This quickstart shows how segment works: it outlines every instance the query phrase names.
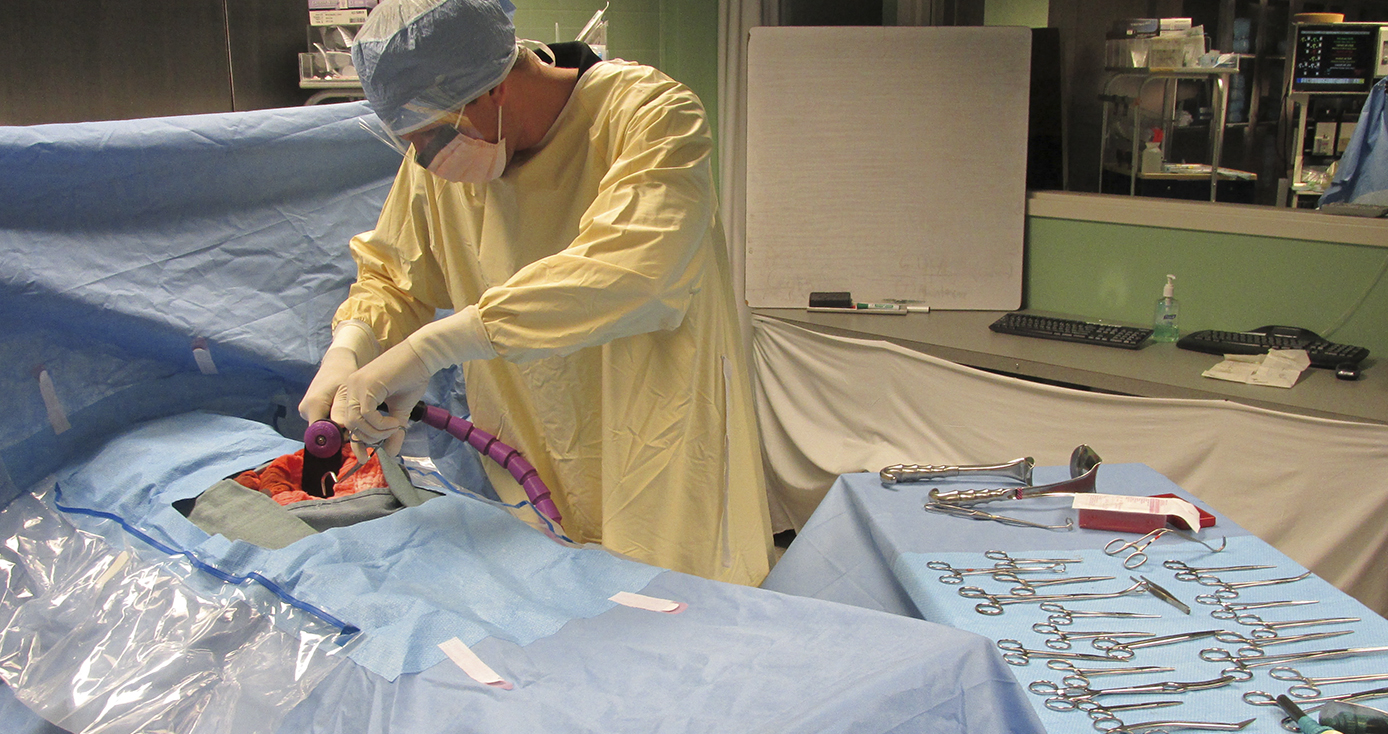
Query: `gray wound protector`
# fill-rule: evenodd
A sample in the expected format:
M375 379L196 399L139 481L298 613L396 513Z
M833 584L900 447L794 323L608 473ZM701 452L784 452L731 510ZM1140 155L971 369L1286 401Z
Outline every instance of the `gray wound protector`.
M402 467L394 461L385 461L381 463L387 486L360 491L346 496L303 501L283 506L261 492L243 486L232 479L223 479L198 497L188 517L198 527L211 535L219 534L231 540L240 540L272 550L282 548L297 540L334 527L343 527L389 515L403 508L416 506L441 494L413 486Z

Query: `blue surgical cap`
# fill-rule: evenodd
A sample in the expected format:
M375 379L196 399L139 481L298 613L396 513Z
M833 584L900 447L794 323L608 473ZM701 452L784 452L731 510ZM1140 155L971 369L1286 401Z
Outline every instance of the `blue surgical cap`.
M429 124L489 91L504 79L516 60L517 48L513 20L515 6L508 0L385 0L373 10L354 40L351 54L364 91L375 113L391 131L401 136Z

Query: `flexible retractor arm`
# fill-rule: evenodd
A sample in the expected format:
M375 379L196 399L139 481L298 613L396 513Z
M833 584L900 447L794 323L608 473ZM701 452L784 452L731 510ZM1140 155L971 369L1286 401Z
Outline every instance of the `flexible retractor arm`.
M531 464L514 448L500 441L497 437L478 428L468 420L454 416L442 409L419 402L411 412L410 418L446 432L458 439L466 442L502 466L520 483L531 503L545 516L557 524L562 523L562 518L550 495L550 491Z

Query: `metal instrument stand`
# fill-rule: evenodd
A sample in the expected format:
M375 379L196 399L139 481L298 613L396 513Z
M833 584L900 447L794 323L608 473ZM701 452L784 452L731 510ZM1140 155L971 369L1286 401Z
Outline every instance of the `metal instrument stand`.
M1102 193L1104 169L1110 131L1110 105L1120 101L1126 101L1134 105L1129 195L1136 195L1136 186L1140 165L1142 119L1136 107L1148 85L1155 81L1164 81L1162 112L1163 139L1169 141L1174 124L1177 84L1182 79L1212 81L1217 89L1212 96L1213 107L1210 128L1210 201L1215 201L1219 178L1227 111L1229 76L1238 73L1238 68L1183 67L1171 68L1109 69L1110 76L1101 95L1103 106L1100 149L1100 193ZM1116 95L1111 91L1118 81L1140 79L1135 96Z

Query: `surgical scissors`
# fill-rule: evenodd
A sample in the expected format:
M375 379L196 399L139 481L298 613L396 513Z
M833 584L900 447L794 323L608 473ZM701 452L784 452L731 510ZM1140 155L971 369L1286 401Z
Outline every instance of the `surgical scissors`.
M1075 710L1079 700L1091 700L1100 696L1169 693L1181 694L1191 691L1205 690L1227 686L1236 680L1227 674L1210 680L1185 682L1177 681L1168 681L1107 689L1095 689L1087 687L1056 687L1050 691L1053 695L1045 701L1046 708L1057 711Z
M1271 677L1277 680L1295 683L1289 689L1288 694L1296 698L1311 698L1321 695L1321 690L1319 686L1382 680L1388 680L1388 673L1377 673L1347 676L1309 678L1296 669L1288 666L1278 666L1270 669L1269 673Z
M1117 660L1121 661L1126 658L1104 654L1096 654L1065 652L1049 650L1031 650L1024 647L1020 641L1013 639L999 639L996 644L999 649L1003 651L1002 657L1009 665L1022 666L1028 665L1032 657L1051 659L1064 659L1103 662Z
M1127 650L1131 658L1131 651L1138 649L1172 644L1211 637L1225 631L1218 629L1210 629L1201 631L1189 632L1169 635L1140 640L1135 642L1124 642L1111 638L1103 637L1094 640L1090 643L1094 648L1112 653L1117 650Z
M1219 548L1215 548L1192 534L1170 527L1163 527L1151 531L1135 540L1127 541L1122 538L1116 538L1110 541L1104 546L1103 551L1106 555L1115 556L1131 548L1132 552L1123 561L1124 568L1131 570L1141 567L1148 559L1145 549L1157 540L1168 534L1175 534L1185 539L1201 544L1212 552L1221 552L1227 545L1227 538L1221 536L1221 544Z
M1186 562L1178 560L1167 560L1162 563L1165 568L1175 571L1174 577L1181 581L1196 581L1199 577L1219 572L1231 572L1238 571L1272 569L1275 565L1242 565L1218 567L1198 568L1189 566Z
M1171 528L1159 528L1131 541L1126 541L1122 538L1116 538L1110 541L1104 546L1103 551L1106 555L1115 556L1129 549L1133 550L1123 561L1124 568L1131 570L1142 566L1148 558L1144 551L1149 545L1169 532Z
M1388 686L1347 694L1302 698L1298 700L1298 704L1307 704L1326 703L1334 701L1352 702L1358 700L1367 700L1382 697L1388 697ZM1250 690L1241 695L1244 702L1253 705L1277 705L1276 697L1263 691Z
M1048 622L1055 625L1071 625L1076 617L1113 618L1160 618L1161 615L1126 612L1083 611L1071 610L1058 603L1048 602L1040 605L1041 610L1049 613Z
M1053 623L1039 623L1032 624L1032 630L1038 634L1047 635L1054 635L1054 637L1049 637L1044 641L1046 646L1053 649L1062 650L1072 649L1071 640L1093 639L1103 637L1114 639L1123 638L1142 638L1153 637L1156 633L1146 632L1106 632L1102 631L1070 632L1065 631Z
M1202 576L1196 580L1202 585L1220 587L1215 591L1207 594L1197 595L1196 601L1203 604L1218 605L1230 599L1239 598L1239 589L1254 587L1284 584L1302 580L1311 576L1311 572L1307 571L1302 574L1289 577L1240 582L1226 582L1214 576Z
M1048 525L1018 518L994 514L964 506L933 502L925 502L924 507L925 511L983 521L992 521L1007 525L1036 528L1057 531L1067 531L1073 529L1074 524L1072 518L1066 518L1064 525Z
M1376 647L1343 648L1276 655L1238 656L1228 650L1221 648L1207 648L1200 651L1199 655L1201 659L1210 662L1229 662L1233 665L1220 672L1226 675L1234 675L1241 680L1249 680L1253 677L1250 668L1281 663L1308 660L1334 659L1372 653L1388 651L1388 646L1374 646Z
M1187 729L1211 731L1240 731L1257 719L1252 718L1239 722L1206 722L1184 721L1157 721L1134 724L1124 724L1115 718L1111 721L1118 726L1110 727L1100 727L1100 721L1096 721L1094 725L1097 730L1111 734L1134 734L1138 732L1162 732L1174 729Z
M1057 573L1064 572L1065 568L1063 564L1057 564L1058 568L1044 566L1023 568L1015 567L1007 567L956 569L946 562L942 561L930 561L925 565L932 570L946 572L946 575L939 577L939 582L947 584L961 584L964 576L975 575L990 575L996 580L1009 580L1008 576L1015 579L1015 574L1024 573ZM1004 575L1003 579L998 577Z
M1061 595L992 595L977 587L964 587L960 589L960 595L969 598L978 598L987 600L975 605L975 611L981 614L995 616L1003 614L1005 605L1024 603L1069 602L1115 598L1150 592L1148 588L1141 581L1118 592L1065 594Z

